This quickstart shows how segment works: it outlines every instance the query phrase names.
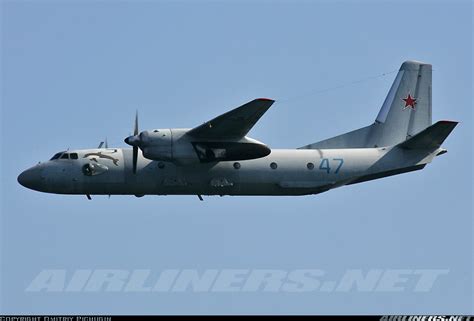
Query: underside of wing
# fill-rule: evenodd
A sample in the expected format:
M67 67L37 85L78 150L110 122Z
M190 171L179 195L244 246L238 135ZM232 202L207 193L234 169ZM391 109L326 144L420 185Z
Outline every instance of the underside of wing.
M193 137L201 139L217 140L226 139L238 139L244 137L274 102L274 100L264 98L260 98L249 102L241 106L219 116L203 124L188 131L187 134Z

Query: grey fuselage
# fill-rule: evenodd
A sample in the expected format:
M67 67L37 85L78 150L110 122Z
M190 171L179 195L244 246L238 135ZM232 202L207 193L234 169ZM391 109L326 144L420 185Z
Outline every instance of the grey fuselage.
M396 147L336 149L273 149L268 156L256 159L248 160L201 163L197 160L184 165L169 161L155 161L145 158L139 152L137 171L135 175L132 170L132 150L128 148L108 148L67 151L68 154L77 153L77 159L56 159L41 163L21 173L17 180L24 186L38 191L61 194L112 195L170 195L174 194L191 195L303 195L320 193L339 186L370 180L423 168L436 155L440 153L440 149L425 153L401 149ZM95 169L93 175L88 174L84 168L92 164Z
M134 149L108 148L70 151L56 154L52 160L37 165L20 174L18 180L23 186L39 191L63 194L109 195L116 194L141 196L174 194L195 195L303 195L320 193L340 186L357 183L421 169L435 157L446 152L441 146L458 122L445 120L432 123L432 65L417 61L405 61L401 66L375 121L370 125L295 149L271 149L263 143L245 136L275 101L267 98L257 98L191 129L185 128L156 129L138 132L138 113L135 117L134 133L123 141Z

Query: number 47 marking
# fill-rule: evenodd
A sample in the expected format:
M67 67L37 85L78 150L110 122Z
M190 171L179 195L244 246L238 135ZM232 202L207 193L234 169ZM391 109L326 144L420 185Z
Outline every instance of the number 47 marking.
M321 161L319 168L320 170L324 170L328 173L330 173L331 172L331 168L329 164L329 159L327 158L322 158ZM335 158L331 160L334 161L338 162L336 169L332 173L337 174L341 168L344 162L345 161L341 158Z

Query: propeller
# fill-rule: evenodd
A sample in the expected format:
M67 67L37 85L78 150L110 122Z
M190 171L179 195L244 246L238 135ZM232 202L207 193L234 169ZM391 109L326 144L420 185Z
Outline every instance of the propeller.
M138 126L138 112L137 110L135 117L134 130L133 135L130 136L124 139L125 143L133 147L133 173L136 174L137 167L138 149L140 144L140 140Z

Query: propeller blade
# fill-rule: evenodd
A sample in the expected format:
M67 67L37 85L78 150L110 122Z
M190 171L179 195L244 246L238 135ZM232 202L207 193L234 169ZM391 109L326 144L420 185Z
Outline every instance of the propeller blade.
M137 168L138 149L138 147L137 146L133 146L133 174L136 174Z
M132 150L133 154L132 153L133 160L132 158L133 164L133 174L136 174L137 169L138 153L138 149L140 144L140 140L138 124L138 111L136 111L134 126L134 131L133 136L131 135L124 139L125 143L132 146ZM106 140L106 144L107 146L107 142Z
M133 173L136 174L137 168L138 149L138 147L137 146L133 146ZM137 109L135 117L134 132L134 136L138 135L139 131L138 124L138 111Z
M136 111L135 121L134 128L134 134L135 136L138 135L138 111Z

